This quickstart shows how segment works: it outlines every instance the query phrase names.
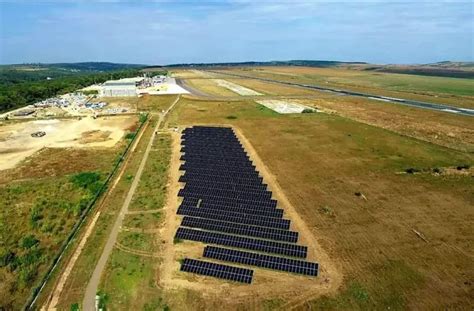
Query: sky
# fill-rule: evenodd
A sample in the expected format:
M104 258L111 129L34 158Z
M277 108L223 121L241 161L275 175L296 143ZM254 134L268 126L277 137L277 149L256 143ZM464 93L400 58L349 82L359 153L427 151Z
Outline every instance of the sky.
M328 1L252 0L190 1L88 1L84 0L42 1L0 1L0 64L41 62L45 63L64 62L99 61L160 65L177 63L258 61L302 59L317 60L362 61L381 64L395 63L404 64L429 63L448 60L457 61L474 61L474 2L430 1Z

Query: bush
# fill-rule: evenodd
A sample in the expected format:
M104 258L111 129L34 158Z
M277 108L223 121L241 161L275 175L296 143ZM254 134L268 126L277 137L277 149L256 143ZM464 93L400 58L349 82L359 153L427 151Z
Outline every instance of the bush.
M237 116L231 115L230 115L225 118L227 119L237 119Z
M107 308L106 306L109 298L107 294L100 291L96 294L99 296L99 303L98 303L100 311L101 310L107 310Z
M16 260L16 254L10 250L6 250L0 254L0 268L3 267L5 267L15 262Z
M75 186L88 190L90 194L94 195L98 193L102 186L102 184L100 181L100 174L95 172L84 172L72 176L70 180ZM87 200L89 199L88 197Z
M82 91L83 94L87 96L92 95L98 95L98 90L89 90L87 91Z
M305 108L302 112L303 113L312 113L317 112L313 109L309 108Z
M433 173L441 174L442 173L442 169L440 168L436 168L438 167L432 169Z
M420 172L420 170L415 168L409 168L404 171L408 174L412 174Z
M455 168L458 170L465 170L463 169L468 170L470 167L470 165L466 164L462 164L464 165L460 165Z
M39 219L40 221L43 217L43 215L41 215L41 209L37 206L35 206L31 209L30 214L30 225L34 228L36 228L38 225Z
M145 114L141 113L139 116L139 121L140 123L144 123L147 119L147 114Z
M24 237L21 242L21 247L25 249L29 249L39 244L40 241L33 235L29 235L25 237Z
M70 180L75 186L80 187L86 189L92 185L93 184L100 180L100 174L95 172L83 172L72 176Z
M125 139L134 139L134 138L136 134L135 132L130 132L125 135Z
M38 267L35 265L30 265L32 266L21 267L19 271L18 278L20 282L21 286L29 286L35 279L38 273Z
M30 265L37 264L42 261L41 260L42 254L43 254L41 249L37 248L32 248L24 255L19 258L20 264L22 266L26 266Z

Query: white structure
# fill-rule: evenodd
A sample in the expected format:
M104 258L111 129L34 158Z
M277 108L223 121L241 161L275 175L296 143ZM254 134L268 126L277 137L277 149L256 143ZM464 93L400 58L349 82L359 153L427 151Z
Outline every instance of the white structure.
M176 84L176 80L173 78L163 76L148 78L148 83L142 83L147 86L145 87L137 89L139 94L159 95L174 94L189 94L189 92L180 86Z
M129 78L117 80L113 80L107 81L103 84L101 89L99 91L99 96L106 97L119 97L124 96L126 97L137 96L137 85L143 81L144 77L138 77L136 78Z

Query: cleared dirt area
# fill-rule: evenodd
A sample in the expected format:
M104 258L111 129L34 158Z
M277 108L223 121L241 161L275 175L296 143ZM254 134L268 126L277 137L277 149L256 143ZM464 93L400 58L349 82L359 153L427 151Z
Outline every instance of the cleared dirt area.
M91 118L83 118L79 120L74 119L70 120L41 120L24 122L8 123L4 123L0 128L0 170L8 169L13 167L42 148L63 148L72 147L76 148L91 147L113 147L124 135L129 128L135 125L137 118L136 116L121 116L95 119ZM45 135L41 137L32 137L31 134L39 131L45 132Z

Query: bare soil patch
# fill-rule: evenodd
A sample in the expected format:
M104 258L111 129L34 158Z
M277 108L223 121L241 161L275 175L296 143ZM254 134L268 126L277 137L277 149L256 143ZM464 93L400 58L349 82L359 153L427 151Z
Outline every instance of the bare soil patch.
M40 120L24 122L11 123L7 123L0 127L0 137L2 137L2 141L0 141L0 153L3 154L0 160L0 170L2 170L14 167L23 160L43 148L65 148L72 147L76 148L93 147L113 147L124 136L126 129L134 125L137 121L136 116L119 116L94 119L89 117L80 119L56 120ZM42 137L32 137L31 134L42 130L46 135Z

